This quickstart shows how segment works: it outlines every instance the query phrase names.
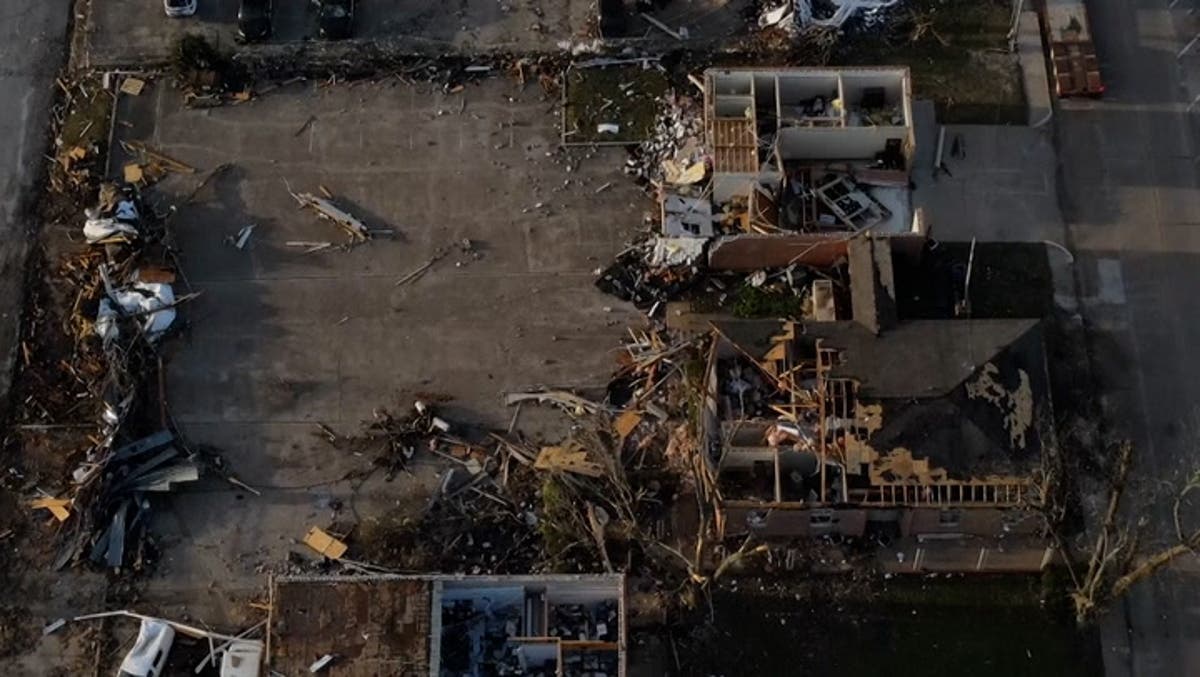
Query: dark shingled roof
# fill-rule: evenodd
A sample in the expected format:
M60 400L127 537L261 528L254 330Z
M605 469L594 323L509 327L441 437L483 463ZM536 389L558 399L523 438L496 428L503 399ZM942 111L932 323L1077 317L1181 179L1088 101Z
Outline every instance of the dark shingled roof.
M986 320L923 320L904 322L876 336L859 323L848 321L796 325L796 340L805 344L801 352L810 352L813 339L822 338L822 346L840 349L842 361L831 369L831 377L853 379L859 383L859 400L865 404L880 404L883 409L883 426L867 441L882 454L901 447L949 472L951 479L969 479L991 474L1024 476L1038 464L1046 437L1050 436L1051 404L1040 320L1027 319L990 319ZM751 355L762 356L770 346L769 338L782 332L781 323L774 321L715 322L721 333ZM1008 393L1018 392L1027 382L1031 413L1028 427L1013 426L1014 402L970 395L970 389L983 383L988 378Z

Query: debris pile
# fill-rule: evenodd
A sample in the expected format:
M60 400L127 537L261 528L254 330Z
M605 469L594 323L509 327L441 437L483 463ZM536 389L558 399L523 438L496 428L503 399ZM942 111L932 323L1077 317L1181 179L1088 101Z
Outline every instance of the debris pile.
M374 448L373 465L394 475L419 454L431 454L452 463L441 476L439 487L417 517L388 529L365 524L358 546L375 567L424 568L478 574L550 571L609 572L648 565L661 554L655 547L669 533L667 514L678 493L692 485L689 446L693 437L686 433L690 389L699 385L687 382L686 365L699 358L701 345L654 333L632 335L606 398L598 402L563 390L510 393L504 399L511 407L542 403L561 408L573 421L573 432L562 440L539 442L510 431L492 432L476 442L437 415L432 406L419 402L408 415L399 417L381 411L359 436L344 438L323 426L319 433L336 446L364 454ZM564 609L558 626L564 637L586 634L598 642L612 630L604 609Z
M362 432L350 437L341 436L324 424L319 424L317 434L339 449L350 451L357 454L373 454L373 465L384 470L389 481L405 469L408 463L419 450L459 460L469 458L471 446L452 434L451 423L436 415L434 407L418 399L408 412L399 416L391 414L385 409L376 410L372 421L366 424Z
M346 250L368 241L375 235L392 235L394 231L387 229L370 229L364 222L333 202L333 195L321 185L322 197L309 193L295 193L288 188L289 192L302 208L310 210L323 220L331 221L347 235L348 239L339 249ZM335 247L333 242L290 241L286 245L305 248L305 253L310 253Z
M659 305L682 296L696 285L702 270L697 260L704 244L704 240L696 240L702 248L698 251L686 251L674 256L668 251L663 251L670 243L660 246L656 240L646 240L620 254L612 264L600 272L595 283L600 290L633 304L653 316Z
M707 154L704 143L702 103L693 97L672 92L667 93L663 98L653 127L652 136L634 149L626 163L625 172L635 177L640 183L660 187L665 184L684 185L696 184L704 178L706 171Z
M196 107L221 106L227 98L244 101L250 98L250 72L242 62L222 53L201 35L189 33L180 37L174 44L171 63L176 85L183 92L185 105Z
M889 10L902 0L833 0L815 3L811 0L787 0L763 5L757 24L760 29L779 28L792 35L813 27L819 28L840 29L850 22L869 30L878 27L887 20Z
M138 141L121 141L120 145L129 156L136 159L125 164L123 168L123 174L125 182L136 186L143 187L156 183L160 180L169 172L188 175L196 173L196 168L174 159Z
M83 233L90 249L64 259L61 272L73 287L74 298L64 324L74 342L70 357L61 359L57 366L72 376L76 402L67 409L66 403L40 407L40 415L24 415L49 429L60 423L62 412L78 412L89 402L95 407L94 431L70 475L68 488L54 493L42 491L30 503L31 507L47 510L63 528L55 568L86 560L105 568L143 567L150 558L145 537L154 495L199 479L204 462L171 433L161 390L163 365L158 346L176 325L176 308L195 294L176 295L174 253L163 244L167 225L145 206L135 184L104 183L99 186L96 203L85 210Z

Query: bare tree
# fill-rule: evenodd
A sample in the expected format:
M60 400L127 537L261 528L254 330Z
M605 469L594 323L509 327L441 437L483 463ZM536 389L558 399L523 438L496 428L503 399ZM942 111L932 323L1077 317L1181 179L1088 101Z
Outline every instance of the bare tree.
M1123 595L1136 583L1150 577L1163 568L1200 547L1200 527L1187 531L1183 526L1182 508L1189 493L1200 488L1200 472L1194 473L1174 498L1173 507L1175 543L1147 552L1142 550L1139 534L1146 521L1142 518L1132 525L1119 514L1134 456L1133 445L1127 442L1120 446L1110 486L1107 506L1084 572L1080 575L1076 572L1068 552L1058 537L1060 548L1064 553L1074 587L1071 595L1077 621L1082 624L1094 620L1098 614Z

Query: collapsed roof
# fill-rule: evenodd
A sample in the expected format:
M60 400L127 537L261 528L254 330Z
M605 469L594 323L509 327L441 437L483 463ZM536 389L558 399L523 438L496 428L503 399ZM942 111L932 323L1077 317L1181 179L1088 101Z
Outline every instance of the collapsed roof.
M1041 323L1037 318L906 319L898 314L892 250L887 239L855 238L848 248L851 309L831 321L730 320L713 322L718 337L710 361L706 420L708 459L724 499L790 508L856 505L1019 505L1052 435L1050 394Z

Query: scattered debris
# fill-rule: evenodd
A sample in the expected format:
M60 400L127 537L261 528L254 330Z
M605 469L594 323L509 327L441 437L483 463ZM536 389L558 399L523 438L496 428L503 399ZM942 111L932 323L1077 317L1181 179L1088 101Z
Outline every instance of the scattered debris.
M141 186L157 183L169 172L180 174L194 174L197 170L193 167L168 156L154 149L139 141L120 141L122 149L131 156L137 158L134 162L126 163L123 170L126 183Z
M336 659L336 654L327 654L312 663L309 667L309 672L314 674L320 672L331 665Z
M123 79L119 89L122 93L134 96L139 96L146 86L146 81L135 77L130 76Z
M236 235L233 235L226 238L226 242L239 250L243 250L248 242L255 228L255 224L250 224L241 228Z
M70 509L72 502L70 499L60 499L49 497L42 497L34 500L30 502L30 507L37 509L46 509L60 522L64 522L68 520L70 516Z
M540 403L549 403L557 405L570 413L578 415L586 413L600 413L608 409L602 405L595 403L572 393L561 391L546 391L542 392L509 393L505 395L504 402L506 406L512 406L527 401L534 401Z
M348 546L343 542L332 536L317 526L312 526L302 541L316 552L324 557L334 560L340 560L346 552Z
M289 192L302 207L311 209L321 218L332 221L349 235L351 245L365 242L371 238L372 232L363 222L334 204L331 200L308 193L302 193L298 194L291 192L289 187Z
M155 619L143 619L135 643L126 655L120 666L120 674L138 677L149 677L160 674L164 668L175 637L175 630L163 621Z
M587 460L588 452L576 443L571 443L565 446L553 446L543 447L534 463L534 467L539 470L545 470L569 472L592 477L600 477L603 473L603 466Z

